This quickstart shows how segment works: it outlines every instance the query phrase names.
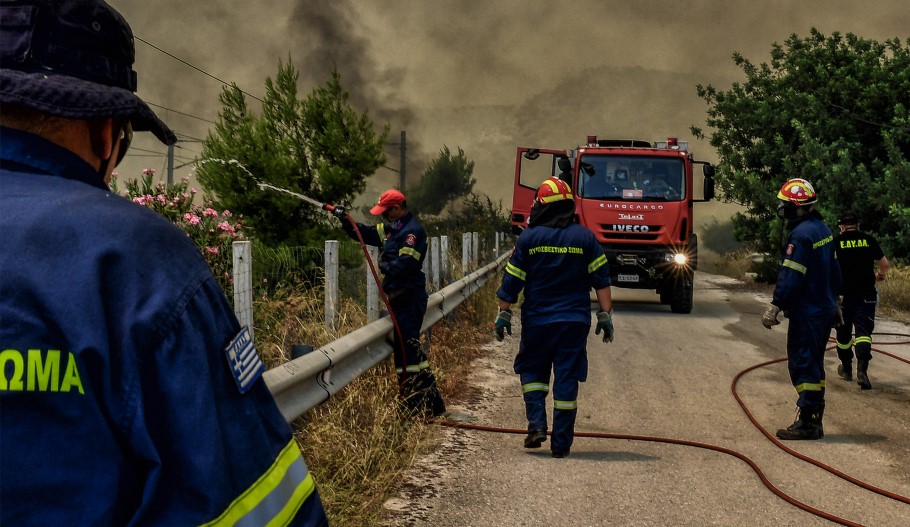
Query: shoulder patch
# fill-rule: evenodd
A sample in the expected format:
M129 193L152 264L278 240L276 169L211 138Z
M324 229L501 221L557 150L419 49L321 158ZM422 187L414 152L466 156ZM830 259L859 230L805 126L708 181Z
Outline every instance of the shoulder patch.
M405 241L406 245L412 247L416 245L416 236L413 234L408 234Z
M795 248L793 244L791 243L792 244L788 244L785 251L786 255L791 256L792 256Z
M248 327L244 326L225 349L225 353L230 371L236 382L241 394L245 394L261 376L265 368L254 346Z

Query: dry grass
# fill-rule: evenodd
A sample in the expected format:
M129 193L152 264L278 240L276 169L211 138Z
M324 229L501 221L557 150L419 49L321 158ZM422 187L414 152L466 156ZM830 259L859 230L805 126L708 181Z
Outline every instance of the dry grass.
M910 323L910 267L892 265L886 280L879 283L880 297L879 314L905 323Z
M310 411L293 424L296 436L309 466L316 479L323 503L333 527L351 527L377 524L382 511L382 505L394 492L400 474L410 466L415 456L433 446L439 430L402 417L396 403L398 389L396 377L388 360L359 377L331 400ZM365 324L366 316L362 307L346 301L341 305L338 330L330 331L323 325L324 309L321 291L301 288L299 292L285 293L278 299L258 301L255 307L257 346L269 367L290 360L291 345L304 343L319 347ZM490 340L495 309L494 295L497 285L492 282L458 307L453 317L435 325L430 333L427 350L440 389L446 402L462 400L473 395L464 388L471 361L481 354L481 345Z
M887 280L878 284L880 295L880 301L876 315L905 323L910 323L910 266L892 265ZM713 264L709 272L728 276L742 280L746 280L746 273L753 271L753 264L750 258L751 251L745 249L740 251L721 256Z

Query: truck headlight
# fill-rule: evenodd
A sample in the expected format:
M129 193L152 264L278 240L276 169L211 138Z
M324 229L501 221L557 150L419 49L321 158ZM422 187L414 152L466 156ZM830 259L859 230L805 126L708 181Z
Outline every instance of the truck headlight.
M675 263L679 265L685 265L688 259L685 253L665 253L665 262L671 262Z

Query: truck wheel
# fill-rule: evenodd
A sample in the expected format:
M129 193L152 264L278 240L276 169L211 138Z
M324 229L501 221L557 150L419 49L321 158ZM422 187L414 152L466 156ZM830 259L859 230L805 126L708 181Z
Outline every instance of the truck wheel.
M680 276L673 285L671 302L670 300L671 312L676 313L687 314L691 312L693 305L693 289L694 287L692 274L687 273Z
M658 290L661 305L667 305L671 304L673 295L672 296L673 290L672 285L667 286L663 286L665 288Z

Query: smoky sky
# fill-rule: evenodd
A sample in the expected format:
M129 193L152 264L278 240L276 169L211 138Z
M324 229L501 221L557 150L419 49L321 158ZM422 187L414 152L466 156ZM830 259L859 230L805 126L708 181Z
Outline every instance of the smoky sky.
M276 76L279 62L291 61L300 73L300 97L326 81L335 67L355 109L368 112L379 130L388 123L391 142L397 142L401 130L408 131L407 181L414 182L430 159L444 147L461 148L475 163L476 190L508 204L516 146L573 148L588 135L656 140L669 136L691 139L690 126L704 126L707 107L694 90L698 83L724 89L745 77L731 59L737 51L756 64L769 61L771 47L794 34L804 38L814 26L827 36L836 31L878 40L910 37L910 13L904 0L879 0L869 3L846 0L800 0L648 2L577 0L526 1L516 0L404 0L377 2L364 0L262 1L109 0L129 21L136 35L217 78L236 83L247 93L262 98L266 78ZM177 146L178 164L187 162L202 150L198 142L217 119L222 84L137 40L138 91L184 140ZM143 136L118 172L127 178L147 167L164 169L164 147ZM388 163L370 179L367 194L398 184L398 146L387 146ZM716 159L708 144L694 141L690 147L699 159ZM176 170L177 178L191 173L191 165Z

